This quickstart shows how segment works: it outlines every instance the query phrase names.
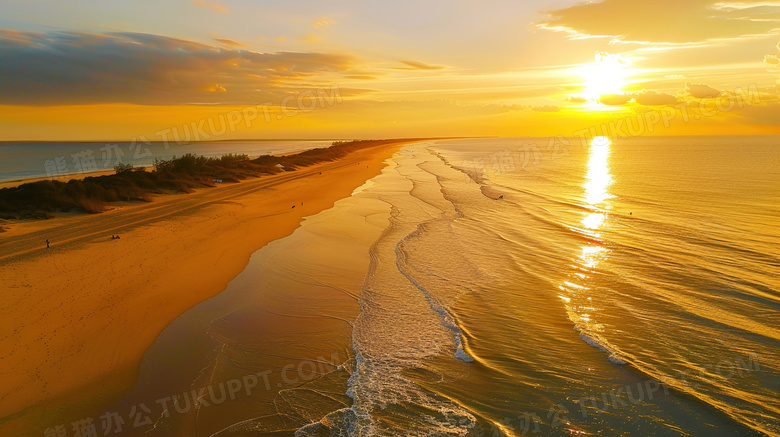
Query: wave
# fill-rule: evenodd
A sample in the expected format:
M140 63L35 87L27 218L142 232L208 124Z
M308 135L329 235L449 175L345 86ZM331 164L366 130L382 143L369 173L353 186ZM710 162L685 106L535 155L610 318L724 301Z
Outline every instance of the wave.
M378 198L391 206L390 224L369 251L371 263L360 294L360 313L354 324L352 345L355 356L355 369L349 377L347 394L354 400L350 410L337 412L324 423L299 429L299 435L304 436L326 427L338 426L340 430L356 436L399 435L419 436L436 435L466 436L477 420L472 413L441 395L431 392L416 382L417 378L440 380L447 377L429 361L446 353L465 364L474 360L466 351L462 332L448 307L469 287L460 287L460 291L437 293L441 288L429 282L438 276L451 285L451 275L436 269L450 267L436 264L437 256L447 244L437 233L449 227L452 221L460 217L460 212L443 196L437 175L422 166L427 152L424 148L411 148L397 160L392 181L378 182L374 190Z
M607 359L611 362L618 365L624 365L628 363L619 357L621 357L620 351L618 351L605 340L600 338L594 334L589 335L581 332L581 328L575 325L574 330L579 332L579 337L587 344L607 354Z

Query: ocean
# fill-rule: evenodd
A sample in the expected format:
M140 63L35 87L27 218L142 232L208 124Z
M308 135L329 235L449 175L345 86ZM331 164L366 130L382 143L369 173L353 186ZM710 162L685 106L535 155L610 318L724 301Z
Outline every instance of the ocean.
M263 155L289 153L330 146L331 141L295 140L236 140L180 143L147 142L139 140L134 142L0 142L0 153L2 157L0 164L0 182L30 178L57 177L82 174L87 172L112 170L117 164L131 164L137 167L153 167L155 160L166 160L189 153L211 157L216 157L228 154L246 154L253 158Z
M427 141L404 146L381 173L327 211L305 219L298 231L259 250L224 292L184 313L161 334L145 357L136 391L108 409L120 410L146 403L153 417L142 435L449 436L593 435L716 436L780 436L780 148L777 136L708 137L568 138L500 138Z

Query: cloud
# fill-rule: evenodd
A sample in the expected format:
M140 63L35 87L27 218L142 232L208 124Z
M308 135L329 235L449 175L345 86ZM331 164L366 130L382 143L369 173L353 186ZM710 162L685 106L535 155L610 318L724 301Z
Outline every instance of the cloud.
M202 0L193 0L192 4L197 6L215 11L222 14L228 14L229 12L228 10L219 4L207 2Z
M772 66L773 70L777 72L780 72L780 58L776 55L770 55L768 54L764 56L763 62L767 64ZM780 50L780 41L776 46L779 52Z
M541 106L535 106L531 108L533 111L542 112L556 112L560 111L561 108L559 106L551 105L545 105Z
M738 3L744 8L731 8L715 0L605 0L598 2L587 2L549 12L548 18L536 25L541 28L568 33L574 38L607 37L623 42L664 43L679 44L701 42L714 39L743 37L751 35L767 35L780 27L776 19L780 7L776 4L767 6L765 1L753 0L743 0Z
M223 45L233 47L249 47L249 45L229 39L221 38L213 38L213 40Z
M569 102L574 103L586 103L589 101L586 98L578 96L570 96L569 98Z
M320 36L312 34L306 34L297 39L299 40L297 41L311 43L315 43L321 41L322 38Z
M360 80L374 80L378 79L378 77L373 75L348 75L344 77L346 78Z
M647 106L658 106L673 105L677 103L677 98L673 95L665 93L660 93L653 90L644 90L636 95L634 100L639 104Z
M335 24L335 21L334 21L327 17L322 17L315 19L312 24L314 28L319 29L328 27Z
M251 104L283 98L287 94L317 87L318 75L346 75L354 70L356 60L349 55L308 52L259 53L248 50L235 50L151 34L58 32L44 34L0 32L0 105L47 105L113 103L152 104L181 104L202 103ZM322 87L330 89L331 77ZM305 88L298 84L306 78Z
M406 65L406 67L396 67L396 69L413 70L440 70L446 68L443 66L439 66L426 64L421 62L413 61L401 61L401 63Z
M741 119L750 124L760 126L780 126L780 103L776 102L771 102L765 105L753 105L747 106L741 109L738 114L741 118Z
M606 105L615 106L622 105L628 103L632 99L632 95L628 94L606 94L600 96L599 100L602 104Z
M713 98L719 95L722 92L705 84L694 84L690 82L685 83L686 88L686 92L691 96L698 99L705 98Z
M44 35L40 33L28 32L23 32L15 30L9 29L0 29L0 39L4 41L7 44L13 44L22 46L26 46L34 44L34 40L40 38L44 37Z

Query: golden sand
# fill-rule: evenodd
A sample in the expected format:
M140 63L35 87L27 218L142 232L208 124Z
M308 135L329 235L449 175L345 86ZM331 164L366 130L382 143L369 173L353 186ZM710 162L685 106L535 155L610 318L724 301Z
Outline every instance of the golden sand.
M4 390L0 397L0 435L42 435L43 429L61 418L70 419L122 395L132 388L141 357L168 323L192 306L223 291L229 281L244 269L252 253L269 242L288 235L298 227L302 218L328 208L382 170L384 163L403 143L399 142L365 148L337 161L322 163L298 170L184 194L159 197L152 204L127 204L98 215L77 215L50 220L14 224L9 231L0 235L0 293L0 332L7 333L0 341L0 385ZM113 241L112 234L119 234L121 238ZM46 238L53 243L47 250Z

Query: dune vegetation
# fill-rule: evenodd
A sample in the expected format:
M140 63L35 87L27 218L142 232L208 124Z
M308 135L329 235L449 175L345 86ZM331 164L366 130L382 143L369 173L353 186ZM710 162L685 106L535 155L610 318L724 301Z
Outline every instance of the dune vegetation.
M0 219L48 218L52 212L76 212L97 213L105 211L109 203L119 201L152 201L153 195L175 192L191 192L196 189L214 187L217 179L223 183L236 183L243 179L278 173L312 165L320 162L338 159L359 148L373 147L392 142L388 140L356 141L335 141L330 147L310 150L283 156L267 155L252 159L242 154L229 154L219 157L207 157L188 154L167 160L156 160L154 168L134 167L130 164L120 164L114 168L115 174L74 179L64 182L56 180L46 180L22 184L16 187L0 189Z

